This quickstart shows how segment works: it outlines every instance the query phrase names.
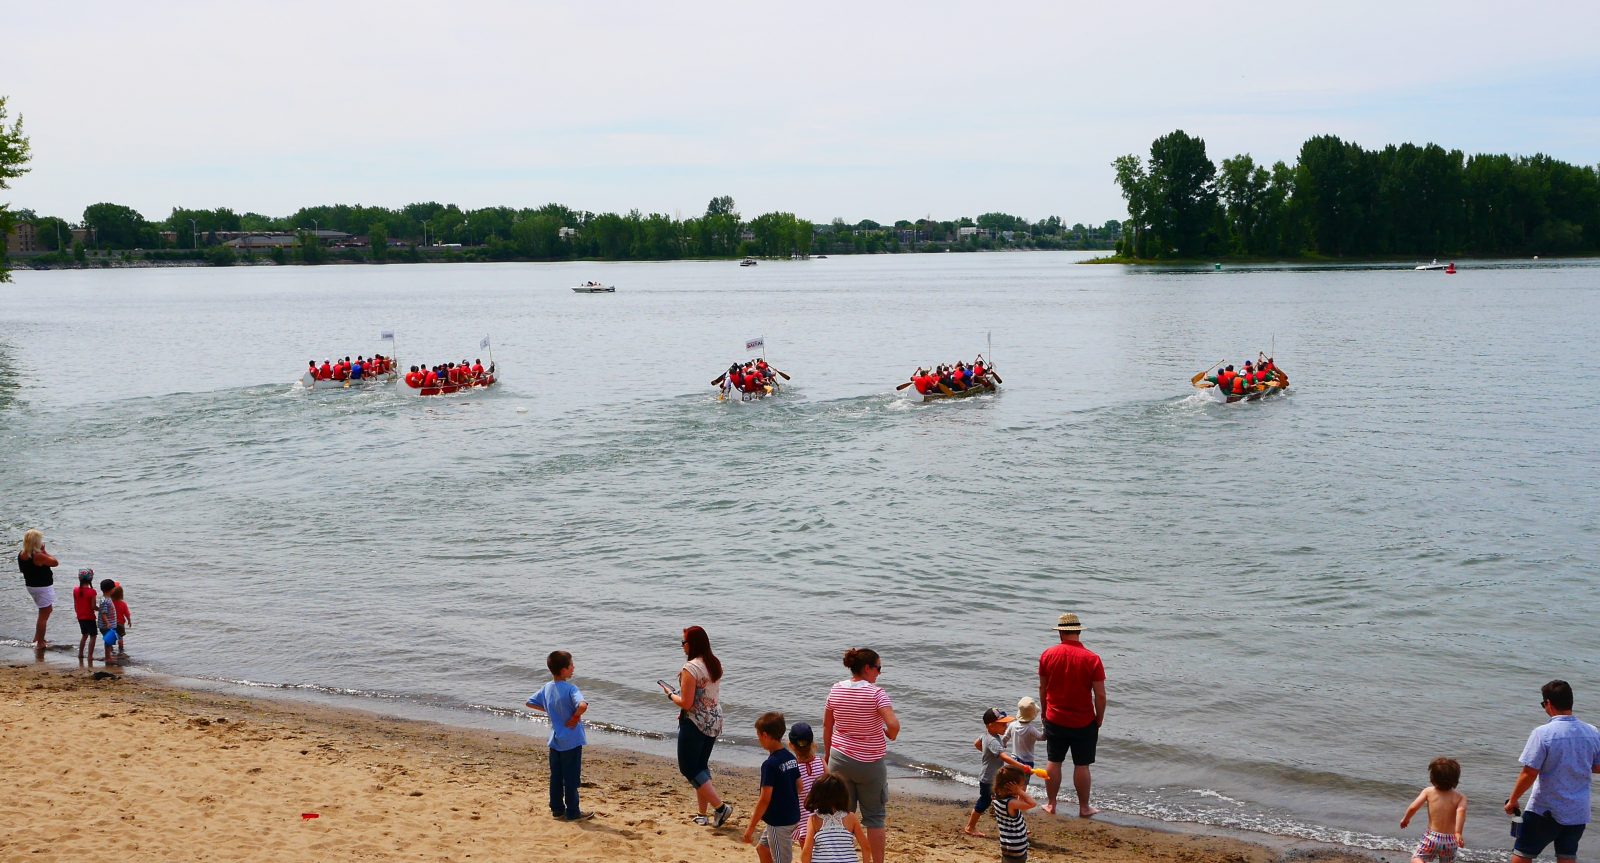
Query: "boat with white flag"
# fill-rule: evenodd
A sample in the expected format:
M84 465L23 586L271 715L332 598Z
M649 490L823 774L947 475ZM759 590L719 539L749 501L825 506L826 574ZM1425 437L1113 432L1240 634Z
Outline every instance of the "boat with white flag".
M718 389L717 401L726 401L733 399L740 401L751 401L763 399L777 394L782 391L784 381L791 380L791 376L769 364L766 358L764 336L745 341L745 351L747 355L759 349L761 353L758 357L742 362L736 362L709 383Z

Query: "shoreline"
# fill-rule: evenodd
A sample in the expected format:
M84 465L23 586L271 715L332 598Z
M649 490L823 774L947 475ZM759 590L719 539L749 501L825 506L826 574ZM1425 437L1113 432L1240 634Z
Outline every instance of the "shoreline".
M505 858L545 854L559 843L570 860L749 860L754 850L738 842L755 796L757 770L715 759L719 788L737 809L731 825L715 832L690 824L693 798L669 756L630 746L618 735L597 733L585 752L583 799L598 817L580 825L552 821L545 808L547 771L544 733L472 728L290 698L238 695L145 672L98 672L51 663L9 662L0 672L0 716L12 744L0 759L28 802L0 802L20 827L6 843L31 854L92 855L109 835L138 858L169 859L191 855L195 847L253 849L236 859L279 859L308 853L325 860L351 859L469 859L478 842ZM1093 821L1030 815L1035 861L1090 859L1115 863L1138 860L1256 863L1278 860L1369 861L1387 858L1315 843L1109 814ZM910 792L899 783L891 806L890 859L944 862L991 859L997 853L991 822L981 825L989 840L962 837L965 801Z

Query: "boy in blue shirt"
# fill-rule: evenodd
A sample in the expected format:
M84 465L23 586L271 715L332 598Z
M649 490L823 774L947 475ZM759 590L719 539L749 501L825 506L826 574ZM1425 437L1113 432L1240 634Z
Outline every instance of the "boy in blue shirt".
M551 722L550 751L550 807L554 817L574 821L592 818L592 813L583 813L579 807L582 747L587 743L582 718L588 707L577 687L570 682L575 670L571 654L565 651L554 651L547 657L547 667L554 678L526 701L526 706L545 713Z
M761 766L761 791L742 841L752 843L758 823L765 822L766 826L757 848L760 863L793 863L793 833L800 819L801 774L795 757L784 745L783 739L786 729L786 718L779 712L770 712L761 716L755 723L759 744L770 754Z

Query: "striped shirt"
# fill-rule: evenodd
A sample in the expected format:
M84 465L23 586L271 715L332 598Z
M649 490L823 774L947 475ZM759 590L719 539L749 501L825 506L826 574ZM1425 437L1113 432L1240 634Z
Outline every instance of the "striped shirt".
M992 812L999 830L999 839L1002 855L1009 857L1023 857L1029 852L1029 835L1022 812L1011 815L1009 805L1015 797L997 798L991 802Z
M857 853L855 837L843 824L843 819L849 813L837 812L817 815L821 822L813 843L812 863L859 863L860 859Z
M863 680L846 680L835 684L831 689L826 702L827 708L832 711L834 721L831 748L859 762L869 763L879 761L886 755L887 741L883 719L879 715L879 709L893 706L886 692L878 686Z
M810 761L797 761L801 780L801 792L800 796L801 814L797 827L793 835L794 842L798 844L803 842L807 832L809 820L811 813L805 806L805 802L818 778L826 771L826 766L822 759L814 755Z

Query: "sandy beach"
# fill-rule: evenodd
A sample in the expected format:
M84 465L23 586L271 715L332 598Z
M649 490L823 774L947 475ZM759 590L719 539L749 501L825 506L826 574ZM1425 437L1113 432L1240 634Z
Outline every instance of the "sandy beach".
M468 730L349 711L199 692L146 679L14 663L0 670L0 720L7 741L0 758L9 793L0 796L0 810L8 826L0 850L3 860L74 861L102 859L110 848L120 860L383 860L753 861L755 850L739 842L757 782L752 770L721 769L719 783L740 811L721 832L690 824L692 799L669 759L595 746L586 749L583 800L596 817L580 825L554 821L546 809L546 750L543 738ZM1042 816L1030 818L1035 861L1198 861L1202 863L1261 863L1285 857L1284 852L1230 838L1187 835ZM958 803L900 798L891 807L890 859L941 862L994 860L997 843L956 835L964 814ZM1323 860L1368 859L1316 853Z

